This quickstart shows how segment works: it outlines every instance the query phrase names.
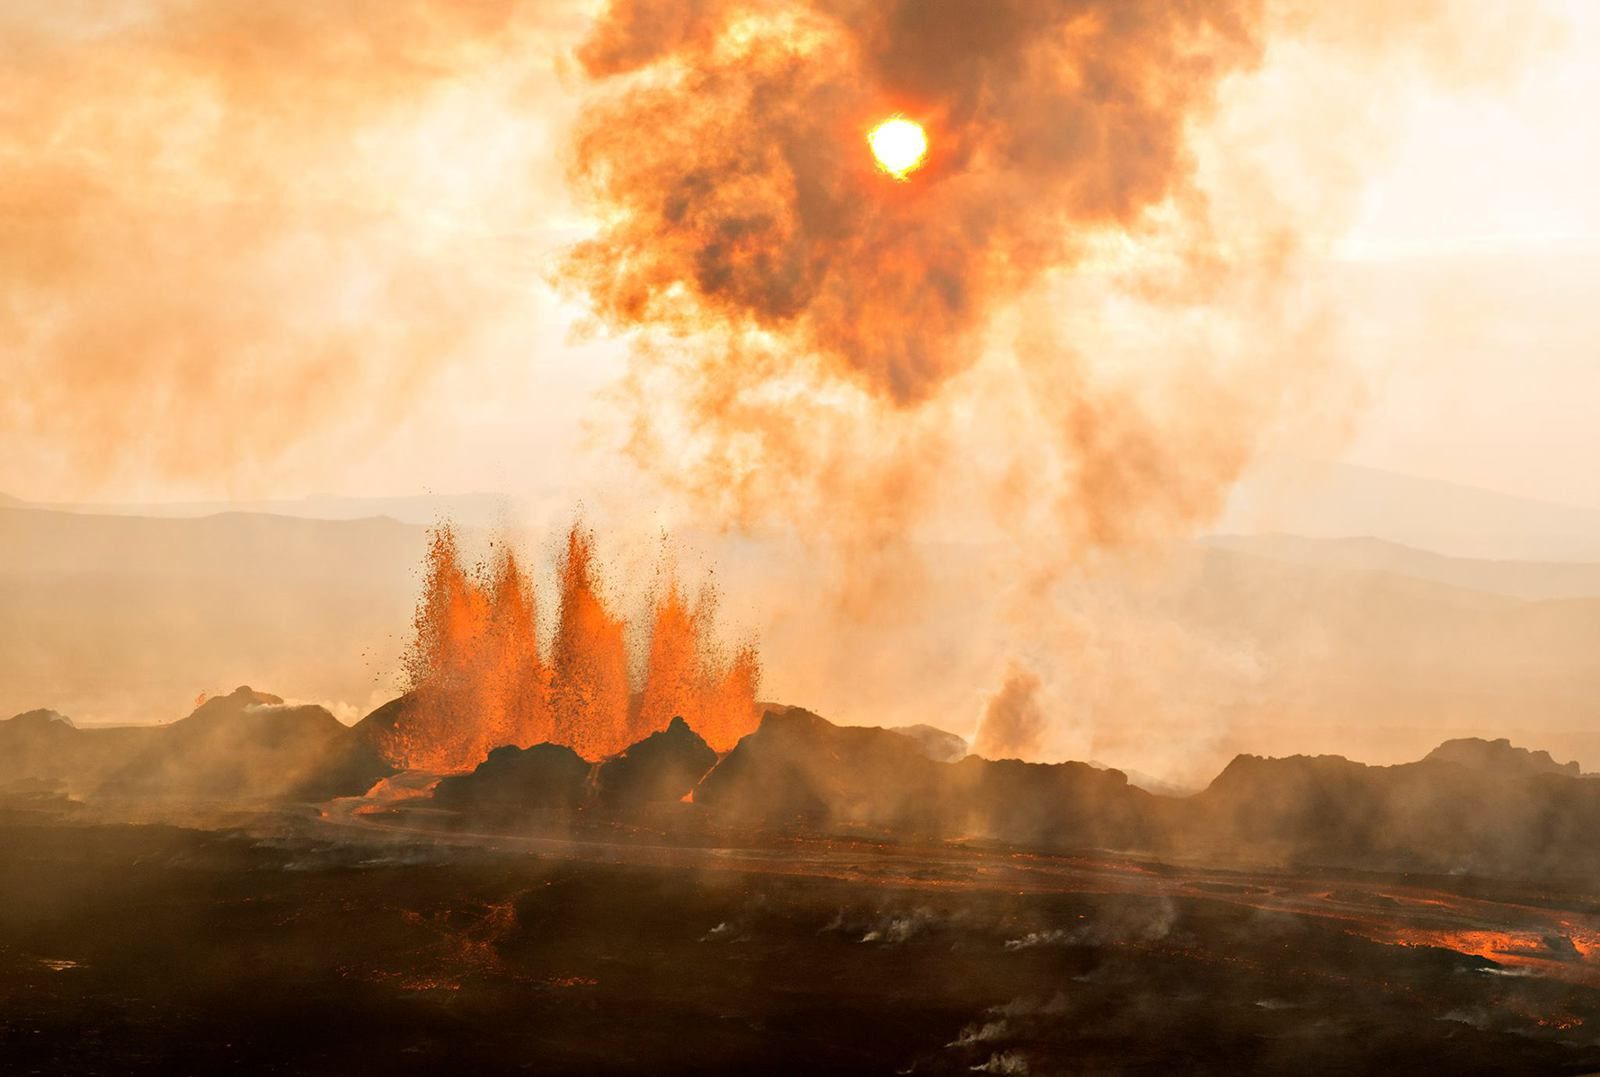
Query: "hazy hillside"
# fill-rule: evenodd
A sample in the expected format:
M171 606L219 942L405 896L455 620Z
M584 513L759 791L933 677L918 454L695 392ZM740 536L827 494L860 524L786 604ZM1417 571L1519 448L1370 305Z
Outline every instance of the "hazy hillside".
M336 522L232 513L196 519L154 519L0 508L0 680L0 713L15 713L47 705L86 723L165 721L190 709L197 694L248 682L282 684L296 697L324 703L349 720L392 693L394 658L410 619L424 540L421 528L381 519Z
M1387 573L1511 597L1533 599L1589 597L1600 596L1600 562L1551 562L1478 559L1448 556L1371 537L1322 539L1284 534L1263 535L1214 535L1201 540L1203 546L1311 567Z
M227 502L215 501L133 503L29 504L0 493L0 504L82 514L168 518L191 518L237 513L245 513L328 520L358 520L381 517L424 526L448 517L463 526L496 527L515 515L518 506L513 498L491 492L453 495L418 495L394 497L357 497L314 495L301 498Z
M1350 464L1296 465L1283 474L1263 472L1240 484L1215 530L1224 533L1287 533L1320 538L1370 536L1455 556L1500 559L1600 562L1600 510L1547 502Z
M1062 659L1075 674L1057 701L1097 722L1094 741L1060 748L1066 758L1094 758L1170 781L1202 781L1236 753L1333 752L1376 763L1414 759L1447 737L1513 737L1600 769L1600 563L1451 557L1371 537L1228 536L1204 539L1167 571L1093 580L1068 596L1088 634L1078 644L1101 668L1093 681L1081 655ZM0 507L0 714L52 707L86 724L167 720L190 709L197 694L244 683L272 683L294 699L323 704L349 722L395 694L396 660L410 625L424 545L423 527L380 518L329 520L244 513L158 518ZM789 702L813 702L820 686L846 696L828 701L847 720L864 724L928 723L967 734L979 712L966 702L993 688L970 638L974 619L991 614L955 603L932 607L900 637L906 647L882 657L902 706L883 710L884 685L819 676L804 651L818 639L818 619L838 614L805 589L774 590L772 565L789 551L779 540L725 538L704 543L745 626L761 635L772 690ZM931 639L946 666L918 681L894 672L915 663ZM1476 514L1499 502L1460 493ZM1535 514L1512 524L1544 527Z
M1600 765L1600 739L1593 734L1600 716L1600 596L1529 600L1442 583L1394 571L1341 565L1337 545L1322 564L1305 545L1306 563L1292 563L1226 549L1208 549L1182 588L1170 596L1171 612L1192 631L1235 642L1254 654L1255 679L1243 687L1227 749L1268 753L1335 752L1371 762L1395 762L1415 757L1444 736L1532 737L1562 755ZM1457 562L1452 570L1463 577L1496 578L1500 566Z

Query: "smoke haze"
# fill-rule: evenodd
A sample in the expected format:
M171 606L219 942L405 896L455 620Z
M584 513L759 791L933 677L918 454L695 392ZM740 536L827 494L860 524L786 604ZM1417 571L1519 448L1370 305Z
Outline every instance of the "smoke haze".
M0 434L49 438L64 476L228 476L234 482L335 426L350 441L381 431L384 418L409 411L443 366L461 362L514 298L498 278L505 257L495 244L506 229L536 226L529 154L539 152L540 124L527 124L509 138L497 120L550 64L548 36L572 19L562 4L345 0L311 7L288 2L191 4L134 0L0 15L0 133L0 336L7 348Z

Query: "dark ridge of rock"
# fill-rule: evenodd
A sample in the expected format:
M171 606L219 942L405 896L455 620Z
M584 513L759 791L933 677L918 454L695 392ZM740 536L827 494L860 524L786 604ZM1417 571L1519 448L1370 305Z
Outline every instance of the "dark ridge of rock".
M591 765L569 747L543 742L525 749L505 745L490 752L486 760L469 774L441 779L432 797L438 807L507 819L542 813L573 811L587 798Z
M218 800L303 799L320 800L335 796L361 794L377 780L394 772L356 734L319 705L288 706L281 698L242 687L228 695L207 700L189 716L161 729L151 745L107 779L99 792L109 796Z
M1600 871L1600 852L1591 835L1600 831L1600 783L1584 780L1566 768L1542 772L1512 766L1480 769L1432 755L1422 761L1386 767L1369 766L1335 756L1270 758L1238 756L1207 789L1183 801L1164 801L1159 809L1170 853L1218 860L1241 859L1389 871L1474 874L1526 878L1588 878Z
M1359 833L1373 814L1370 798L1369 766L1337 756L1295 756L1277 759L1240 754L1203 791L1187 801L1188 806L1205 808L1208 823L1238 842L1263 842L1335 829Z
M1014 759L993 761L970 755L959 763L949 764L940 794L947 815L944 825L946 834L979 836L1006 842L1046 848L1110 847L1141 850L1150 844L1150 806L1154 797L1129 785L1123 772L1100 769L1078 762L1050 764L1022 762Z
M767 711L755 733L746 736L695 788L695 801L737 821L753 824L787 822L807 825L856 823L877 826L909 825L919 818L924 827L933 821L932 800L936 790L935 766L912 740L880 728L838 727L811 712L793 708Z
M621 811L680 800L692 786L695 809L726 825L930 840L985 839L1045 850L1109 848L1219 863L1268 862L1380 871L1475 874L1541 880L1600 879L1600 784L1544 753L1475 738L1447 742L1418 762L1377 768L1335 756L1236 757L1204 791L1182 798L1155 796L1130 785L1124 773L1079 763L1041 764L967 757L957 762L935 762L916 738L898 730L837 726L799 707L769 710L758 728L721 759L681 719L595 768L564 746L496 749L473 773L440 781L432 802L441 807L513 819L580 808L593 796L606 809ZM391 772L362 728L346 729L321 707L285 705L278 697L242 688L167 726L81 730L50 710L32 711L0 723L0 786L24 795L51 793L235 801L358 795ZM367 729L389 729L412 702L403 695L362 720Z
M1430 752L1424 760L1451 762L1476 770L1504 776L1552 773L1573 777L1579 777L1581 772L1579 762L1557 763L1547 751L1526 749L1512 746L1508 739L1502 738L1491 741L1473 737L1448 740Z
M70 718L55 711L41 708L19 714L5 721L15 724L11 727L17 731L25 730L40 732L60 728L76 730L77 726Z
M39 709L0 722L0 784L43 782L58 785L72 795L81 797L92 793L103 781L159 735L161 727L78 728L70 719L51 710Z
M969 757L957 763L934 763L906 738L886 730L836 726L803 710L774 711L703 779L694 794L694 802L734 825L778 825L824 833L869 830L917 838L982 838L1042 849L1111 848L1222 863L1263 861L1382 871L1473 874L1536 879L1587 878L1600 874L1600 785L1532 753L1492 744L1466 749L1476 766L1453 761L1463 750L1454 745L1419 762L1376 768L1335 756L1283 758L1237 757L1204 791L1185 798L1160 797L1129 786L1124 774L1077 763L1039 764Z
M601 764L597 772L597 792L602 805L612 808L630 808L655 803L681 801L717 762L717 753L680 717L673 717L666 729L654 733Z
M1043 845L1051 848L1143 844L1147 839L1146 805L1149 795L1129 787L1121 772L1097 770L1084 764L1036 764L969 757L955 764L931 761L914 740L884 729L836 726L807 711L767 712L758 730L747 737L700 782L693 799L730 820L750 823L779 822L810 828L873 828L907 836L942 838L967 837Z
M956 763L969 755L969 743L962 737L926 724L916 724L902 727L888 727L888 731L908 738L918 745L927 757L936 762Z
M255 705L260 706L282 705L286 701L280 696L255 690L249 686L239 686L233 692L223 696L210 697L204 700L189 717L218 713L232 713L245 706Z
M1160 797L1179 798L1191 796L1199 791L1199 787L1191 787L1178 784L1155 777L1151 775L1123 767L1116 767L1107 763L1091 759L1087 761L1089 766L1099 770L1115 770L1123 773L1130 785Z

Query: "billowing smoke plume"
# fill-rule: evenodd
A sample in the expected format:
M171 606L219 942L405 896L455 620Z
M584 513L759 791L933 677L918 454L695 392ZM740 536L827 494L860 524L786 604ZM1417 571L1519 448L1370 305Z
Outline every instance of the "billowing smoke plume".
M1495 69L1527 46L1512 8L1480 14L1473 34L1450 3L1321 5L1299 0L1218 0L1200 5L1147 0L707 0L610 0L577 57L597 88L573 138L572 179L600 220L596 236L572 250L564 275L605 326L638 334L636 450L648 467L737 513L807 519L820 501L916 516L935 498L928 476L952 465L969 472L972 430L1011 439L1044 433L1015 463L1036 474L981 475L979 486L1003 501L1019 488L1052 501L1070 542L1104 549L1206 520L1280 415L1336 430L1355 395L1329 371L1337 339L1301 274L1307 227L1329 235L1352 196L1345 132L1360 121L1327 115L1326 103L1279 89L1270 125L1284 158L1214 121L1220 106L1239 106L1237 87L1276 49L1303 48L1377 87L1370 55L1424 56L1440 76ZM929 163L903 184L876 168L865 136L878 121L903 114L927 127ZM999 343L1021 387L981 362ZM826 525L860 533L855 512ZM1471 43L1492 38L1493 64Z
M652 66L661 75L594 109L579 136L579 172L610 216L600 237L578 250L571 268L607 319L626 324L648 321L691 330L761 331L776 337L782 362L813 355L857 384L900 405L923 401L977 358L976 331L1049 268L1073 264L1097 229L1132 229L1152 207L1193 197L1184 128L1211 101L1219 78L1257 56L1258 0L1206 4L1041 2L731 3L685 6L662 0L619 0L580 54L590 75L608 77ZM865 133L874 123L900 111L926 125L935 151L911 184L890 183L866 152Z
M1059 2L725 3L684 7L655 0L617 0L579 54L591 77L638 76L592 106L577 137L575 174L606 222L597 236L574 251L566 270L605 323L692 338L651 351L638 380L652 405L665 366L689 415L672 464L696 455L703 490L743 511L780 501L805 513L812 478L837 497L876 503L881 511L921 502L951 415L922 428L903 413L932 402L981 357L993 322L1054 272L1085 265L1109 236L1150 235L1175 221L1180 268L1210 275L1218 252L1195 181L1188 131L1211 108L1223 77L1254 64L1262 49L1262 4L1256 0L1200 5ZM1070 467L1069 485L1101 516L1138 497L1120 486L1153 483L1168 454L1141 446L1140 403L1074 378L1083 388L1053 423L1064 445L1034 455L1046 468ZM928 166L904 184L876 169L864 137L874 123L901 112L924 124L932 144ZM671 418L641 416L640 445L672 439ZM850 426L872 428L875 447L823 425L844 413ZM1077 531L1089 543L1120 537L1092 518ZM1212 509L1207 490L1177 508L1186 517ZM1238 472L1233 458L1207 479L1213 487Z
M565 264L565 281L591 304L597 323L635 341L633 445L637 459L718 521L790 524L836 559L845 615L912 644L917 605L950 581L920 539L972 543L968 623L1005 627L961 641L996 664L1027 654L1047 696L1128 731L1219 722L1225 707L1197 718L1178 685L1137 679L1143 639L1182 668L1216 668L1231 690L1250 660L1213 641L1178 639L1163 618L1094 591L1068 595L1092 567L1158 549L1217 516L1233 484L1265 444L1320 455L1343 438L1363 392L1342 360L1339 323L1316 279L1318 259L1349 213L1363 156L1375 152L1363 103L1420 68L1455 79L1485 53L1503 57L1526 46L1511 9L1472 17L1450 4L1340 6L1273 0L1181 4L1149 0L724 0L688 6L659 0L612 0L578 56L595 89L573 142L573 178L601 223ZM901 113L927 128L928 164L901 183L877 170L865 138L875 123ZM985 718L999 751L1051 750L1031 691L1014 675ZM1079 628L1115 612L1117 649L1095 645ZM1285 79L1296 58L1323 75Z
M1040 678L1026 669L1015 664L1008 670L1003 686L989 702L979 726L973 746L974 753L990 759L1035 757L1042 746L1047 722L1036 696L1040 686Z

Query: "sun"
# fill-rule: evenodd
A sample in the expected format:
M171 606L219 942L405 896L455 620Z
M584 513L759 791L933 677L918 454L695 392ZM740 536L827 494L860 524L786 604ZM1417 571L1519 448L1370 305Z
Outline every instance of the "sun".
M927 135L922 125L898 114L878 124L867 134L867 141L881 170L898 180L903 181L925 163L928 147Z

